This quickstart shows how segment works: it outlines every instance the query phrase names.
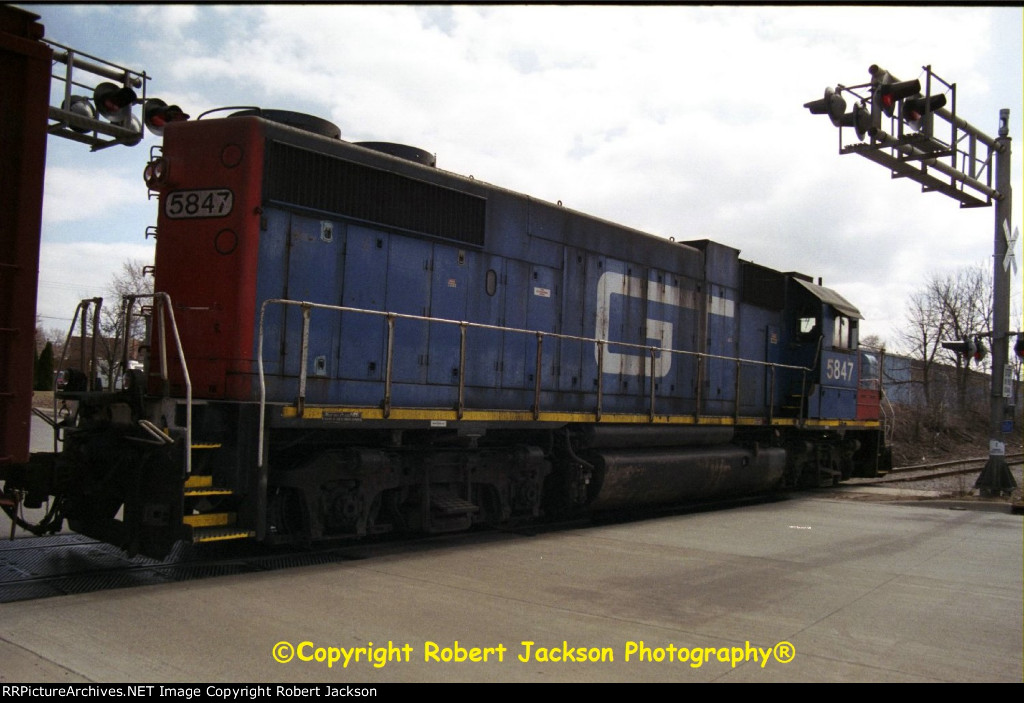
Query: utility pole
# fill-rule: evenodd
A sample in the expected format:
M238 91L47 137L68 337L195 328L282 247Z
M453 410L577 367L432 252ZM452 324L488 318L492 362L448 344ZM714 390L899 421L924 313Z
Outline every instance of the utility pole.
M1009 493L1017 484L1005 461L1005 443L1000 438L1013 430L1007 399L1012 397L1012 374L1008 367L1009 321L1011 267L1017 272L1013 254L1018 231L1012 227L1011 209L1009 109L1000 110L998 138L994 140L956 115L956 87L934 74L929 66L922 67L924 80L901 81L880 66L869 67L870 81L859 85L826 87L823 98L805 104L812 114L826 114L839 130L839 154L858 154L889 169L893 178L908 178L921 184L924 192L938 192L959 201L961 208L987 207L995 203L995 228L993 272L993 328L991 334L992 358L988 462L974 485L984 495ZM979 339L942 343L947 348L979 360L985 354ZM948 135L936 126L936 117L948 123ZM856 101L851 112L846 112L847 97ZM851 127L857 141L848 137Z

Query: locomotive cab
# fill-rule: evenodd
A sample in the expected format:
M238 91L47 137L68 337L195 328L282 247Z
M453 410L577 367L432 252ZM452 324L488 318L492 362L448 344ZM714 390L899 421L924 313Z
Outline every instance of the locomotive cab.
M860 372L860 358L858 354L858 323L862 317L858 309L833 290L814 283L795 273L790 279L790 287L793 300L787 311L787 319L790 325L790 340L787 363L808 367L811 372L800 388L788 388L788 405L792 410L794 401L798 403L802 415L807 418L826 418L843 420L856 418L856 403Z
M789 342L785 347L786 363L809 369L805 375L790 374L782 409L784 415L796 416L805 430L789 445L787 475L793 485L830 485L854 476L875 476L891 468L891 454L883 432L862 430L865 422L879 422L881 402L881 365L876 355L859 349L859 310L837 292L813 282L805 275L790 274L785 316Z

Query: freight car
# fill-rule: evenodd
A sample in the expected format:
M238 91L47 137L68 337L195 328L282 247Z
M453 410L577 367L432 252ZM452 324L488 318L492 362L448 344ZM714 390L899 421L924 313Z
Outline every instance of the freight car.
M176 542L252 538L270 543L297 543L400 531L448 531L513 520L749 494L790 486L831 484L854 475L872 475L889 465L879 408L878 359L858 348L859 311L844 297L799 273L777 271L740 259L736 249L704 239L676 243L437 168L431 153L393 143L348 143L331 122L294 112L250 109L166 125L163 144L145 170L146 185L160 198L153 295L144 297L147 328L143 370L128 370L120 390L91 388L92 372L74 374L60 396L75 410L56 426L61 449L8 476L7 495L20 488L30 504L54 496L46 529L67 520L71 528L141 554L162 558ZM84 301L76 317L95 315L99 304Z

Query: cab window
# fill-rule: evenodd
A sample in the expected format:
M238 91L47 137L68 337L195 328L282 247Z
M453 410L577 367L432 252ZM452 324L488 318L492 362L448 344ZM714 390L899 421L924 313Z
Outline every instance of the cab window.
M820 326L817 316L806 314L798 318L797 331L797 336L798 340L803 342L812 341L816 341L820 334Z
M834 322L832 343L832 347L836 349L848 349L853 350L857 348L858 339L857 328L857 320L844 315L836 315Z

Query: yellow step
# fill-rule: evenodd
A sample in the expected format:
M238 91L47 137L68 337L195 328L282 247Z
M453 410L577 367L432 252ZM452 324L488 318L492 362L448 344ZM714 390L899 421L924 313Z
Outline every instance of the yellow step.
M211 488L207 489L189 489L184 492L184 497L197 497L225 495L232 495L233 491L229 489L215 488Z
M198 475L192 474L186 480L184 485L185 489L208 487L212 486L213 477L208 475Z
M213 487L213 477L208 475L192 475L184 482L184 493L185 497L198 497L220 495L230 495L234 493L231 489L219 488Z
M205 513L203 514L186 515L182 518L184 523L193 527L217 527L234 525L237 517L235 513Z
M247 539L256 537L254 531L238 528L225 527L221 528L195 528L193 531L192 543L201 543L240 539Z

